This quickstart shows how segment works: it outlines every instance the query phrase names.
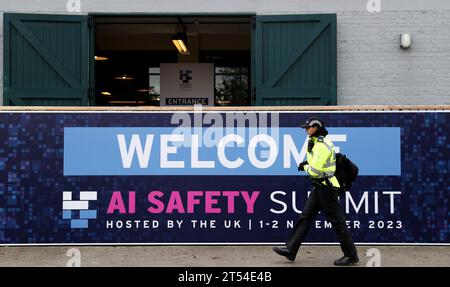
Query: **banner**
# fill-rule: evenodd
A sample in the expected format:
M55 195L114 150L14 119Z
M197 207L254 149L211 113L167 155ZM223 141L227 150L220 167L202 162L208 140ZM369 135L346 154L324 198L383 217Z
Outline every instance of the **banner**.
M299 126L310 117L316 116L324 120L337 152L344 153L360 167L360 173L351 190L340 198L350 230L356 243L395 244L449 244L450 192L448 173L450 166L448 112L180 112L4 112L0 113L0 245L19 244L277 244L285 242L301 211L311 188L311 182L304 172L297 172L297 165L306 157L307 135ZM337 239L329 222L320 213L314 222L305 242L316 243L336 243Z

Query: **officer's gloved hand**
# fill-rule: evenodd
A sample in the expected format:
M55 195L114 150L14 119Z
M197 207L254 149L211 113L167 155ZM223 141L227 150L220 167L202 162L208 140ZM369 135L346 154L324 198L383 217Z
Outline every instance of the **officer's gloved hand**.
M308 164L308 162L306 161L304 161L300 163L298 167L298 171L304 171L304 166Z

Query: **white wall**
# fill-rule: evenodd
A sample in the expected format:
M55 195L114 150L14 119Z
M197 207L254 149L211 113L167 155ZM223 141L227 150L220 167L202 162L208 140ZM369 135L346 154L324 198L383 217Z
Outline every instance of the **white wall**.
M337 36L338 46L337 66L338 70L338 105L381 104L450 104L450 10L442 11L420 11L386 12L368 15L363 12L343 12L338 14ZM402 50L399 46L399 33L411 32L412 40L412 47L408 50Z
M97 0L80 0L82 15L91 12L104 12L125 13L129 12L148 13L183 13L196 12L227 13L246 12L262 14L337 13L338 47L338 105L375 104L450 104L450 0L381 0L381 13L371 13L367 11L367 2L376 0L230 0ZM39 13L68 13L65 0L0 0L0 12ZM398 43L398 37L401 32L411 32L413 43L411 50L400 50ZM3 67L3 33L0 28L0 67ZM2 81L0 81L0 104L2 99ZM0 73L3 78L3 68ZM1 20L0 27L4 24Z
M59 13L66 12L66 3L69 1L79 1L81 4L81 12L165 12L169 13L178 12L236 12L245 11L256 12L260 14L289 13L301 13L314 12L331 13L347 11L366 11L366 5L368 1L375 1L373 0L226 0L138 0L25 0L0 0L0 11L41 12L50 12ZM450 5L449 0L381 0L381 7L382 11L403 11L440 10L449 9Z

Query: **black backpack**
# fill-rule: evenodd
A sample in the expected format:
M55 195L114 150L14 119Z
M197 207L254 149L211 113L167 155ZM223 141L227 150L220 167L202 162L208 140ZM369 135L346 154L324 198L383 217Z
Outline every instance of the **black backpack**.
M339 192L340 194L350 190L353 182L356 178L358 174L359 170L357 166L349 159L345 155L340 153L336 153L336 168L335 175L340 185Z

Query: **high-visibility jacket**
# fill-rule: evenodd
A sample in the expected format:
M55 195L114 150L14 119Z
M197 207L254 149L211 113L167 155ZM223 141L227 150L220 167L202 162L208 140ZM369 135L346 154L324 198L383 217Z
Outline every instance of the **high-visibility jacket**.
M311 151L307 153L307 160L308 164L304 166L304 170L314 179L322 179L328 177L329 181L334 187L338 188L340 187L339 183L334 175L336 168L336 159L334 145L328 138L321 136L317 137L312 137L311 140L315 143ZM326 181L321 182L326 185L327 185Z

